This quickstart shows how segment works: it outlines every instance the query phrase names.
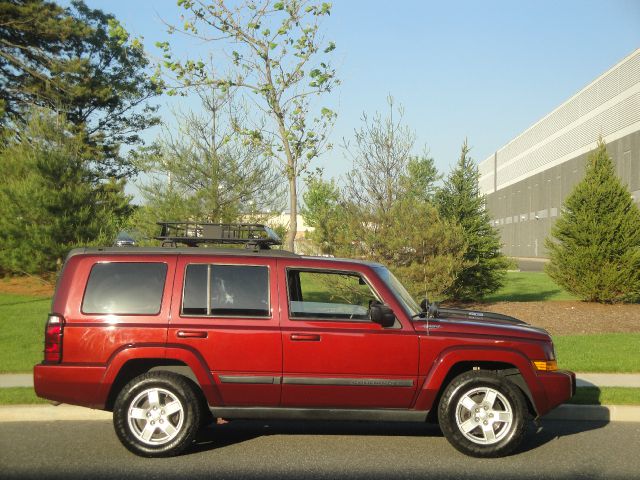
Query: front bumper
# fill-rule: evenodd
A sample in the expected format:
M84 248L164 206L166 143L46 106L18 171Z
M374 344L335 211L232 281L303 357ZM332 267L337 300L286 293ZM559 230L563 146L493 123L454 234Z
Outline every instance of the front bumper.
M538 372L537 376L545 394L547 402L545 406L538 404L538 415L543 416L554 408L567 401L575 394L576 388L576 378L575 373L567 370L559 370L551 372Z

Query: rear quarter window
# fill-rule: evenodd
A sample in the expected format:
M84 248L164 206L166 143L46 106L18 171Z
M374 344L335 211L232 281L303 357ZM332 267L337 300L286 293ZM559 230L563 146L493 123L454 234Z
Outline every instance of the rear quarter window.
M167 271L167 265L163 263L118 262L98 263L93 266L86 287L82 305L82 313L89 314L154 315L160 312L163 292Z

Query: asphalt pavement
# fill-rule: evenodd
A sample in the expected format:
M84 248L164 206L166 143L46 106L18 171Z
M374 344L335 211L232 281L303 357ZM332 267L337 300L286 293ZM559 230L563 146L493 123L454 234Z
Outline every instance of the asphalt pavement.
M442 436L437 426L425 424L338 422L260 422L236 421L207 429L192 449L182 456L165 459L144 459L129 453L118 441L110 422L56 422L0 423L0 463L3 478L51 478L68 479L83 478L172 479L176 478L265 479L413 479L417 478L471 480L506 479L532 480L537 479L637 479L640 468L640 423L568 422L541 422L538 428L531 426L521 447L514 455L497 459L476 459L459 454Z

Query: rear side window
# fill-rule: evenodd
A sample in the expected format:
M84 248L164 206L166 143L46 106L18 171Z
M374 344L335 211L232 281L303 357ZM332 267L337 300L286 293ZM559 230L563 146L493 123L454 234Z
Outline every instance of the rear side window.
M113 262L115 263L97 263L92 268L87 285L82 305L82 312L88 314L128 314L132 315L141 314L154 315L160 312L162 296L167 272L167 264L161 263Z
M184 285L182 313L186 315L247 317L270 317L269 294L269 272L267 266L225 265L212 265L195 264L187 266Z

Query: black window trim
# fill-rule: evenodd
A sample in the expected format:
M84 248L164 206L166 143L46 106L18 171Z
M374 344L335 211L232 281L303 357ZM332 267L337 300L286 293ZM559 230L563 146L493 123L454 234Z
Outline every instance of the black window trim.
M271 283L272 275L270 264L224 263L190 262L185 264L184 268L182 290L181 296L180 313L180 318L198 318L223 319L227 318L232 319L248 319L273 320L273 311L271 297ZM211 266L228 266L251 267L261 267L267 269L268 276L267 280L268 308L269 315L265 316L231 315L227 314L223 315L203 314L192 314L184 313L184 298L187 274L186 276L187 268L191 265L203 265L207 266L207 310L211 308L210 298L211 294L210 290L211 272Z
M92 263L87 280L86 280L80 307L81 314L87 316L100 316L137 317L156 317L161 315L169 270L169 264L165 261L137 261L115 260L101 260ZM160 264L165 266L165 270L164 281L160 298L159 310L155 313L102 313L84 312L84 302L89 284L89 280L94 267L99 264L114 264L112 263L133 264Z
M375 323L368 319L349 319L333 318L311 317L300 317L291 315L291 304L289 288L289 271L294 270L300 272L339 274L353 276L357 276L365 281L365 282L374 294L377 300L382 302L382 297L372 284L367 275L358 271L350 270L330 269L322 268L289 266L285 268L286 279L288 319L292 321L307 321L330 322L368 324Z

